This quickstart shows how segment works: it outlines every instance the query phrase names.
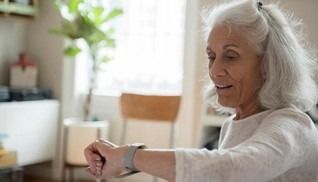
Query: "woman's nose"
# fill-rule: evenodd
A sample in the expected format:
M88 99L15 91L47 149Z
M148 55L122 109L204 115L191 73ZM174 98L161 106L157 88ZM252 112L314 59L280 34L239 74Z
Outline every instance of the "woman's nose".
M215 59L213 63L211 61L209 64L209 74L211 78L214 78L224 76L226 75L226 69L224 63L222 63L222 60L216 59Z

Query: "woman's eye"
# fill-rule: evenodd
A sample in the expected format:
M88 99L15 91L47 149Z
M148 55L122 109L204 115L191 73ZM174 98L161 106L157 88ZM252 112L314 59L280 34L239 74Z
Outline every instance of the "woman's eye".
M238 58L238 54L236 54L236 53L232 51L229 51L224 55L227 60L234 60Z
M237 57L233 56L226 56L227 59L235 59Z
M215 58L214 56L209 56L208 59L210 62L214 62Z
M233 61L237 59L238 57L238 55L228 54L229 55L225 55L226 60Z

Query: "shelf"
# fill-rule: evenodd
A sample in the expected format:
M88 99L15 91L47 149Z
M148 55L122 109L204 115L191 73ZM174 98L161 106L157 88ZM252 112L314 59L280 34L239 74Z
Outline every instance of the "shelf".
M19 17L34 18L38 14L37 1L35 0L29 2L31 3L27 4L17 3L5 1L2 1L0 0L0 13L2 16L9 17Z

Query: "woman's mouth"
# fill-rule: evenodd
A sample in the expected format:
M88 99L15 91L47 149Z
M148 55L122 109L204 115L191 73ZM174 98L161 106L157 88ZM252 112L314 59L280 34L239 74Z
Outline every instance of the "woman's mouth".
M225 89L230 88L233 86L231 85L219 85L215 84L216 88L219 89Z

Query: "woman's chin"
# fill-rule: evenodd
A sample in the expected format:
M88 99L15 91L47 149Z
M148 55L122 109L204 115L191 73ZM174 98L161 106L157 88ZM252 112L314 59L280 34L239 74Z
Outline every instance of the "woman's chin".
M234 108L233 103L232 103L227 100L228 101L222 100L219 99L218 102L222 107Z

